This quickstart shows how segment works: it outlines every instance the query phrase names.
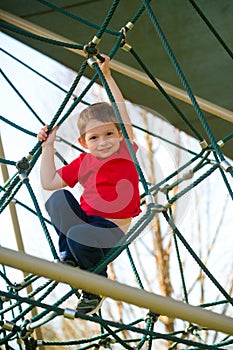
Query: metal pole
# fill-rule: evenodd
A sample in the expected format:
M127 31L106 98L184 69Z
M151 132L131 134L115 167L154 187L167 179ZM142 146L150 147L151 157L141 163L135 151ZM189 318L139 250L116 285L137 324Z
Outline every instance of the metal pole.
M171 298L161 296L105 278L101 276L83 270L52 262L28 255L22 252L18 252L5 248L0 248L0 262L15 268L19 268L28 272L64 283L68 284L75 288L79 288L95 294L99 294L144 308L148 309L153 312L168 316L172 318L177 318L188 321L192 323L231 335L233 335L233 318L219 314L175 300Z

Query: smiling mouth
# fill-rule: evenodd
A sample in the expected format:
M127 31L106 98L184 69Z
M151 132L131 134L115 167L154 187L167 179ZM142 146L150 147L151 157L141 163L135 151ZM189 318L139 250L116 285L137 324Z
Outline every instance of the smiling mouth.
M111 150L112 148L113 147L110 147L102 149L98 150L101 152L107 152Z

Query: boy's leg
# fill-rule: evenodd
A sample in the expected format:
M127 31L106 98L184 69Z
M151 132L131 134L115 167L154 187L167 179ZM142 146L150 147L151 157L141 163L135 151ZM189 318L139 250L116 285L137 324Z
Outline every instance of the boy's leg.
M124 234L122 230L113 223L103 218L99 217L89 217L89 222L81 225L71 227L67 233L67 242L70 250L72 254L75 258L78 264L81 268L89 271L93 270L104 257L108 251L120 241ZM107 265L98 274L102 275L107 277Z
M89 234L96 234L93 226L87 224L83 225L74 226L68 231L67 236L67 241L71 254L74 256L77 263L81 269L87 270L91 271L99 262L104 256L104 250L99 246L97 242L95 243L92 241L91 245L87 245L87 243L85 239L85 235L89 236ZM107 277L107 267L105 267L99 274Z
M59 238L59 246L60 256L62 260L75 260L67 244L66 237L67 232L72 226L76 226L84 223L87 219L86 213L82 210L78 202L73 195L69 191L65 190L58 190L52 194L45 204L46 209L50 217L55 229L58 234Z
M117 244L124 234L115 224L105 219L97 217L89 217L89 224L74 226L67 232L67 242L72 253L76 258L78 265L85 270L93 270L109 251L111 247ZM96 295L83 291L82 295L76 308L77 312L89 315L96 313L99 309L104 299L102 296ZM107 277L107 265L102 270L97 272L100 275Z

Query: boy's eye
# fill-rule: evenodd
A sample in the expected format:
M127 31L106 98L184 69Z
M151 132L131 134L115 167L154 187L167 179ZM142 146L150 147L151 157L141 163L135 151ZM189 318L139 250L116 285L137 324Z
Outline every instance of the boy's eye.
M113 132L107 132L107 136L109 136L113 135Z
M90 137L89 140L95 140L97 137L94 135Z

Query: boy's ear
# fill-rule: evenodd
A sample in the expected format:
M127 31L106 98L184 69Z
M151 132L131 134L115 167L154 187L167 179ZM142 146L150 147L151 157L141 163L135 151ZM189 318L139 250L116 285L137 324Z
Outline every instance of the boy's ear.
M84 138L80 137L79 136L78 141L83 148L87 148L87 146Z
M123 138L123 134L121 130L119 130L119 135L121 140L123 140L124 136Z

